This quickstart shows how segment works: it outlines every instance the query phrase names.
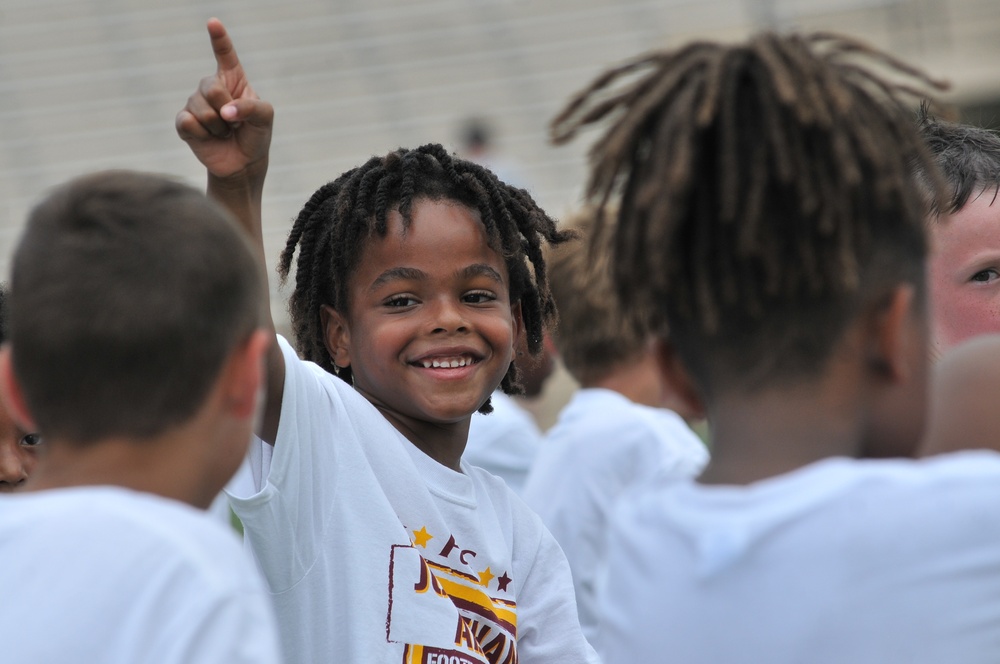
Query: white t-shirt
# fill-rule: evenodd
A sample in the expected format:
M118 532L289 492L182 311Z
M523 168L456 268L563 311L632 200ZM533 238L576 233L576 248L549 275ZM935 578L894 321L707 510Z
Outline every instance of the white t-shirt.
M477 466L503 479L514 492L521 495L527 475L541 445L541 434L532 416L511 397L498 390L490 397L494 411L487 415L476 413L472 416L467 445L462 458L471 465Z
M559 663L597 661L579 629L568 566L557 544L538 519L497 477L463 463L461 474L440 465L411 445L360 393L316 365L300 361L284 339L278 339L287 364L277 443L273 448L257 440L251 447L251 462L260 492L244 499L231 497L252 551L272 590L287 661L293 662L465 664L484 662Z
M609 548L608 576L599 589L602 609L600 648L607 664L665 661L704 663L928 663L992 664L1000 660L1000 455L994 452L964 452L921 461L828 459L780 476L746 486L703 486L690 481L659 481L623 498L616 513Z
M604 564L609 516L614 503L623 491L660 473L677 478L691 478L703 469L708 459L706 447L681 418L672 411L639 405L613 390L589 388L578 390L560 413L558 421L548 432L528 478L523 498L540 516L564 551L571 566L581 624L588 639L596 645L598 612L594 586Z
M227 530L202 512L166 498L105 486L50 490L0 496L0 660L13 663L99 662L103 664L168 663L279 663L278 633L264 585L231 529Z
M233 516L233 511L230 505L229 495L250 495L256 492L255 484L252 470L249 462L249 458L245 458L243 462L223 489L216 497L207 509L207 513L221 523L231 528L235 527Z

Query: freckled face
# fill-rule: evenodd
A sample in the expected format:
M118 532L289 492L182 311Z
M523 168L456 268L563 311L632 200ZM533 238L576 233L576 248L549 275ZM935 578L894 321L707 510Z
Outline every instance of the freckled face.
M351 366L355 387L392 419L402 419L415 425L454 423L468 419L498 386L510 364L520 318L513 314L509 296L509 278L504 261L489 245L478 212L455 202L418 199L412 207L412 224L404 230L400 214L390 213L386 238L369 238L349 283L349 302L344 335L328 339L338 366Z
M932 249L929 264L929 277L931 302L933 347L937 354L964 340L977 335L1000 332L1000 200L994 202L991 190L968 202L958 213L945 216L932 223Z
M12 491L25 481L33 470L37 462L38 447L41 440L37 434L29 434L18 427L9 416L6 410L0 405L0 491Z

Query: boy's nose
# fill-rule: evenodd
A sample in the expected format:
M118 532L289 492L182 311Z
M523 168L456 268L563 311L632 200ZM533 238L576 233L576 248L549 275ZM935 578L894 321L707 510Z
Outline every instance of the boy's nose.
M467 323L460 303L454 302L449 300L445 301L439 300L435 309L433 319L435 332L465 331Z
M0 444L0 483L4 483L12 485L17 484L23 481L27 478L28 472L17 442L2 441Z

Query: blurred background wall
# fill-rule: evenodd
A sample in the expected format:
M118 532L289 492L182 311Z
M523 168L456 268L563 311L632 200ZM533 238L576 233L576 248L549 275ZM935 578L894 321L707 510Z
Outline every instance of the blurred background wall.
M31 205L50 187L74 175L100 168L123 167L177 174L200 187L202 170L173 132L174 117L201 78L215 70L204 26L207 17L219 16L228 27L256 91L276 106L276 124L264 211L268 264L273 267L294 214L317 187L374 154L433 141L461 152L463 123L470 117L482 118L492 130L496 166L521 183L557 218L578 202L586 140L558 150L547 144L547 123L567 98L605 67L649 48L676 45L696 37L734 39L761 28L835 30L863 38L953 82L948 98L962 109L962 119L985 126L1000 125L1000 4L996 0L278 0L0 0L0 274L6 275L13 243ZM273 311L282 320L286 293L272 287ZM544 402L537 410L543 426L550 421L550 409Z

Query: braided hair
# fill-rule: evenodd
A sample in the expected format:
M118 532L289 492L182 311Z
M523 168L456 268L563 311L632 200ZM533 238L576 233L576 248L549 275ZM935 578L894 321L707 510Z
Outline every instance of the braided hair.
M520 302L529 353L536 354L541 349L543 329L555 321L555 306L550 295L542 252L542 240L556 244L571 238L572 233L557 230L555 222L535 202L527 191L503 183L489 169L451 155L439 144L430 144L414 149L399 148L382 157L372 157L362 166L349 170L314 193L296 218L279 261L278 272L285 281L298 248L294 290L289 299L290 317L298 349L304 358L351 383L351 367L336 367L327 351L320 313L323 304L342 312L347 312L349 279L366 241L375 234L385 237L389 212L398 210L406 227L410 225L412 205L418 198L455 201L479 212L491 247L504 258L510 279L510 300ZM500 385L507 394L520 392L517 369L512 362ZM490 412L488 402L481 410Z
M601 207L620 192L619 228L614 246L615 283L626 305L650 305L667 325L680 355L706 394L723 373L729 385L752 389L775 379L802 377L819 369L855 312L905 278L920 288L926 245L923 226L924 202L913 177L914 162L936 173L912 121L909 100L945 86L906 64L856 41L828 34L805 36L763 33L738 46L698 42L676 50L647 54L607 71L574 97L552 123L553 141L564 144L586 126L608 119L609 126L592 148L587 197ZM865 60L902 81L894 83L863 66ZM939 178L931 178L939 195Z

